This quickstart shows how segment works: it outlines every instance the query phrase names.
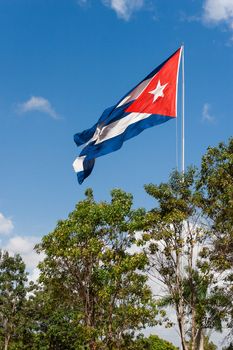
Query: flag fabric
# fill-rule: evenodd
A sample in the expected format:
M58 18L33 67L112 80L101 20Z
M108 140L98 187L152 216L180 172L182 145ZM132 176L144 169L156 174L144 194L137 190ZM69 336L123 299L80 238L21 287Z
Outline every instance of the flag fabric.
M182 46L165 61L155 69L135 87L128 92L117 104L106 109L93 127L82 132L74 135L74 140L77 146L84 145L79 157L74 161L73 166L78 178L80 184L89 176L93 169L96 158L119 149L125 141L139 134L145 129L163 123L176 117L177 115L177 95L179 64L182 51Z

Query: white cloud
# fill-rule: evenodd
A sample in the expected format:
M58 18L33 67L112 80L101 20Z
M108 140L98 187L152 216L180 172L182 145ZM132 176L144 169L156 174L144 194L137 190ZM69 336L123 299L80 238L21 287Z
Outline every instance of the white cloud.
M23 103L20 103L18 106L18 111L21 113L25 113L33 111L37 111L48 114L48 115L54 119L59 119L58 115L52 106L50 102L46 99L42 97L40 97L32 96L29 100Z
M13 253L28 254L33 248L36 243L34 238L28 237L27 238L19 236L15 236L11 238L10 238L5 248Z
M211 108L210 104L206 103L205 103L203 107L202 114L202 120L205 121L210 122L208 123L213 123L215 122L215 118L210 112L210 108Z
M32 268L36 267L40 259L39 255L34 251L34 247L37 242L38 242L38 238L34 237L29 237L15 236L11 238L10 238L4 248L6 250L10 253L13 254L17 254L17 253L21 255L28 269L32 269Z
M38 268L34 268L32 271L32 272L29 277L29 280L35 282L39 279L40 274L40 270Z
M225 22L233 31L233 0L205 0L204 5L204 21L208 23L212 23L217 24L222 22L223 23Z
M125 20L129 20L132 14L136 11L141 9L144 5L144 0L102 0L103 3L107 6L108 6L114 10L119 18L121 18Z
M78 5L83 6L89 5L88 4L88 0L77 0Z
M12 229L13 231L14 226L11 219L10 218L6 218L1 212L0 214L0 234L4 234L3 235L11 233Z
M29 273L29 280L35 281L39 276L39 271L37 267L39 262L43 260L45 255L43 253L38 255L34 249L36 244L40 242L40 237L14 235L11 234L14 228L13 223L11 219L6 217L0 212L0 235L5 235L5 237L2 237L0 250L8 251L11 256L16 254L20 254L26 266L26 269Z
M38 237L23 237L18 235L11 238L8 241L2 249L8 251L10 255L19 254L22 258L24 262L25 262L27 271L29 271L29 280L34 280L34 281L38 278L39 274L39 270L37 268L38 263L44 258L44 254L37 254L34 249L35 246L38 242Z
M196 14L197 15L189 15L185 12L184 11L180 11L179 13L180 21L183 22L189 22L187 23L197 22L201 21L202 17Z
M109 7L116 12L117 16L122 19L126 20L126 21L130 19L130 18L134 12L140 10L145 4L145 0L101 0L101 1L104 5ZM91 2L91 0L77 0L77 2L81 7L89 5Z

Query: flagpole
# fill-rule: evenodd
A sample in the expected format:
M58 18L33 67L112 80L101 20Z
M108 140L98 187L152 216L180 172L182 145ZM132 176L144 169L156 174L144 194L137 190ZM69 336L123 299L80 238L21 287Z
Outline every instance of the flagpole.
M185 128L185 122L184 118L185 114L185 90L184 71L184 44L182 44L182 145L181 164L181 171L183 175L185 171Z
M184 70L184 42L181 47L182 47L182 147L181 162L182 182L184 182L185 164L185 114L185 89ZM184 227L185 223L183 220L183 225L181 235L182 244L181 253L180 269L181 277L181 281L182 291L184 287L183 283L184 279L184 270L185 272L184 265L184 250L185 240Z

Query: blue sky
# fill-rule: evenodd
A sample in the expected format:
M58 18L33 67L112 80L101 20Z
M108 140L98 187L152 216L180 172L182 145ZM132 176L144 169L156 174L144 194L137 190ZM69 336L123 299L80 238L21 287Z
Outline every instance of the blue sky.
M209 145L213 146L222 141L227 141L232 134L233 126L232 112L233 108L233 0L227 0L64 0L1 0L0 5L0 157L1 163L0 188L0 232L1 246L13 252L19 251L32 269L37 260L32 250L34 243L54 228L58 219L65 218L79 200L84 199L84 190L92 186L97 200L108 200L110 189L119 187L134 194L136 207L143 206L149 208L154 204L143 191L143 184L156 183L167 180L170 172L176 167L176 126L174 121L149 129L124 145L121 150L98 159L92 175L80 186L71 165L79 152L73 141L73 134L93 125L105 108L117 102L122 96L179 47L183 41L185 45L186 126L186 165L199 165L202 156ZM180 131L180 107L177 122Z
M114 104L129 90L172 53L184 42L185 46L186 144L186 165L199 165L206 148L228 140L233 131L233 0L78 0L0 0L0 159L1 163L0 182L0 239L1 247L13 253L19 252L23 257L34 280L39 273L35 268L39 258L33 250L34 244L55 227L57 220L65 218L79 200L84 199L85 188L92 187L97 200L108 200L110 189L118 187L134 194L135 207L142 206L149 208L154 204L142 189L144 184L167 181L169 174L176 166L176 122L172 121L160 126L152 128L126 143L121 150L98 159L92 174L80 187L71 165L79 152L73 141L73 134L93 125L105 108ZM180 96L177 122L180 142Z

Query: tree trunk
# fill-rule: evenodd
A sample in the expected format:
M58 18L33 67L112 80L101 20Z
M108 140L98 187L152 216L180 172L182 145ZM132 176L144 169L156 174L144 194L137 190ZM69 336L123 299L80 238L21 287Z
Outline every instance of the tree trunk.
M9 343L10 339L10 335L9 334L5 336L4 349L4 350L8 350Z
M181 342L182 348L182 350L188 350L187 344L185 338L185 334L184 317L183 300L183 299L181 296L180 299L177 303L176 308L177 319L180 335Z
M196 310L194 309L194 305L192 305L192 312L191 329L191 350L196 350L195 338L196 336Z
M188 350L187 345L185 339L184 326L183 322L183 318L179 316L176 318L178 319L178 323L180 334L181 340L182 350Z
M95 341L91 341L90 344L90 350L96 350L97 349L96 346L96 342Z
M183 262L182 260L183 246L180 246L180 243L179 243L176 248L176 292L179 296L179 300L176 307L178 324L180 333L182 348L182 350L188 350L187 344L185 338L184 314L184 309L183 288ZM178 241L182 242L182 226L178 231L178 236L179 234Z
M86 288L85 298L84 302L85 308L85 320L86 326L92 328L92 330L95 326L95 322L94 297L90 289L91 288ZM95 350L97 349L96 340L94 336L93 336L92 340L91 338L89 343L90 349L91 350Z
M109 313L108 325L107 344L108 344L110 349L112 349L113 331L112 333L112 315L113 309L112 304L110 304Z
M189 221L187 221L189 236L189 241L188 239L189 244L188 249L188 274L190 289L191 294L190 296L191 316L191 330L190 349L192 350L196 350L196 345L195 341L197 332L196 327L196 292L193 279L193 269L194 261L193 263L194 248L192 230L191 230Z
M195 350L204 350L204 332L202 328L199 328L197 333L196 342L196 346Z

